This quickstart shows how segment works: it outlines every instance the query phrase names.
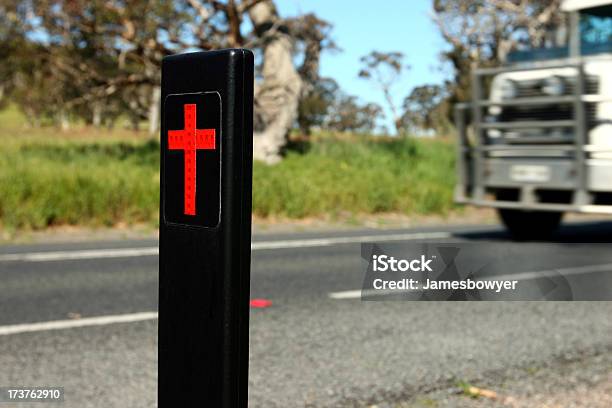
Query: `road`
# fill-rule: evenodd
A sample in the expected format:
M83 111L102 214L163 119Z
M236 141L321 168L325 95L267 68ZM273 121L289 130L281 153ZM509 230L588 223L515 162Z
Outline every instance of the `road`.
M467 226L394 231L363 230L255 236L253 242L251 297L272 299L272 308L251 310L249 399L251 407L356 406L405 400L414 395L452 387L457 381L502 380L506 372L537 367L553 367L564 362L604 354L612 349L612 302L363 302L349 295L363 284L359 241L432 241L510 242L504 232L496 226ZM153 407L156 402L157 259L154 241L118 241L0 247L0 386L64 386L66 394L65 407ZM612 259L604 244L611 241L612 222L593 222L564 226L553 245L567 254L564 258L544 257L542 268L566 267L569 257L573 266L588 266ZM523 244L526 256L538 256L545 243ZM606 279L610 271L599 270L576 279Z

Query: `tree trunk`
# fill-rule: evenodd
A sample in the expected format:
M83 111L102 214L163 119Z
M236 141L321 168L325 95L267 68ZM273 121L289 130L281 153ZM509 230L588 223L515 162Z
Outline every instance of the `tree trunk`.
M263 52L262 80L257 86L255 92L255 113L254 158L271 164L280 160L280 153L287 141L287 136L297 117L299 100L303 82L294 66L292 56L293 44L285 28L279 25L279 18L272 0L266 0L256 5L249 10L249 15L258 35L264 41Z
M148 128L149 136L153 136L159 131L160 111L161 87L155 86L152 91L151 100L148 115L148 121L149 123Z
M25 114L28 127L35 128L41 127L40 126L40 117L39 112L38 112L34 109L33 109L26 106L22 109L24 109Z
M135 132L139 131L140 127L140 118L136 115L132 114L130 118L130 129Z
M92 125L96 128L100 128L100 127L102 123L102 101L98 101L93 104L92 111Z
M139 131L139 127L140 117L137 112L138 110L138 104L136 100L132 99L131 99L128 104L130 108L129 118L130 122L130 126L133 131Z
M62 109L61 109L58 114L58 119L61 131L68 131L70 128L70 124L67 113Z

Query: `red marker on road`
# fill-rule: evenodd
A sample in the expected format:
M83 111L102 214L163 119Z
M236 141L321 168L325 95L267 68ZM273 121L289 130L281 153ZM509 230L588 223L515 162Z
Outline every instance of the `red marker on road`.
M271 306L272 305L272 301L267 299L252 299L250 302L250 307L253 308L267 308Z

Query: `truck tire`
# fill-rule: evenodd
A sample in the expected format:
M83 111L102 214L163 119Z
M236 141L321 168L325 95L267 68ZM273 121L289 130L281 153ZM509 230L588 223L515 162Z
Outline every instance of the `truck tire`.
M558 228L562 219L563 212L549 211L530 211L511 209L498 209L498 213L501 220L513 238L517 240L540 240L550 238Z

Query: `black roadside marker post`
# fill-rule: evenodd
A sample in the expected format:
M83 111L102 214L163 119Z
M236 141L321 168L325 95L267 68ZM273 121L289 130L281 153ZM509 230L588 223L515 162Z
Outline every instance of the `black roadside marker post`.
M182 407L247 407L249 290L251 213L252 165L253 73L253 54L248 50L233 49L217 51L180 54L164 58L162 67L161 179L159 288L158 403L159 408Z

